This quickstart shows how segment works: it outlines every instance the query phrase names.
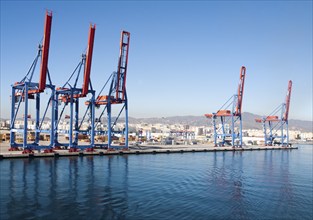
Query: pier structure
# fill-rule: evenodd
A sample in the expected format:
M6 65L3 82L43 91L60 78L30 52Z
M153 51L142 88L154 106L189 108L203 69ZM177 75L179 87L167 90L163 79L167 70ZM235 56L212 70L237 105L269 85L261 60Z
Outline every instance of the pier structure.
M55 94L55 87L52 83L48 67L49 50L50 46L50 40L52 21L52 11L46 11L45 18L43 42L39 44L37 56L35 58L25 77L12 85L11 101L10 134L10 150L12 151L19 150L19 148L23 148L23 153L30 153L35 149L43 149L47 152L51 151L53 144L53 124L51 130L46 130L42 128L43 122L47 115L49 107L51 112L50 116L52 121L54 118L53 110L55 106L55 102L54 98ZM49 135L51 140L49 145L43 145L39 143L41 134ZM34 118L35 122L35 129L28 129L29 122L32 120L33 115L29 114L32 107L35 109L35 114ZM40 69L39 82L34 82L34 75L38 62L40 62ZM16 128L16 121L17 117L24 117L24 125L20 128ZM42 106L44 107L45 98L48 99L43 115L40 111ZM22 139L17 144L17 136L22 135ZM19 115L22 111L24 112L23 116ZM48 93L48 97L41 97L43 96L47 96Z
M233 147L242 147L242 103L244 91L244 85L246 73L246 69L243 65L240 70L240 76L237 94L235 94L227 100L217 112L209 114L205 114L205 118L206 117L212 120L213 129L214 133L214 146L225 146L230 145Z
M58 158L60 157L77 156L81 157L86 156L96 156L129 155L154 154L168 154L177 153L175 154L205 152L209 153L220 152L237 152L252 151L275 150L283 150L288 151L298 149L298 146L291 146L287 148L280 146L243 146L242 148L222 147L217 148L212 145L154 145L141 145L140 147L136 146L129 146L128 150L126 151L122 149L117 149L113 151L109 149L99 148L94 149L94 151L88 151L70 152L64 149L57 149L50 153L40 152L35 151L24 154L20 152L12 152L6 151L7 147L3 144L0 148L0 159L27 158L40 158L51 157Z
M264 144L267 146L277 145L284 146L290 146L289 143L289 129L288 124L289 110L290 102L292 87L292 82L293 81L289 80L288 85L285 101L272 111L272 113L267 116L265 116L262 118L255 119L256 122L262 124L264 136Z
M94 132L95 112L94 108L95 96L95 90L93 90L91 80L91 68L95 34L96 26L90 23L88 42L87 53L82 55L81 60L73 72L63 86L56 89L55 100L59 103L55 105L54 114L54 118L52 122L54 124L53 128L54 138L53 143L55 150L64 147L69 148L69 151L74 152L84 149L92 152L94 145ZM59 129L59 123L63 116L64 118L69 120L69 130ZM82 108L83 104L80 105L82 98L89 103L86 107L82 120L79 119L79 112ZM68 135L68 141L65 143L60 143L58 136L62 133ZM82 87L78 87L78 81L80 77L82 69L84 73ZM87 143L83 145L79 145L79 137L84 135L85 142L87 139ZM82 125L86 121L88 125L86 129L82 129ZM69 108L69 115L64 115L64 113L67 108ZM59 109L63 103L61 111ZM75 75L77 77L73 80Z

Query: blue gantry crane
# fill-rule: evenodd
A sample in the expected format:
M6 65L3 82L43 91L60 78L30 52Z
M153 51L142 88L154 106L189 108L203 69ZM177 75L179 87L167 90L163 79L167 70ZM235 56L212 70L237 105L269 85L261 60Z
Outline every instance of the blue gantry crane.
M281 104L276 108L274 110L271 114L262 118L260 118L254 120L258 123L262 123L263 130L264 134L264 141L265 146L279 145L282 146L289 146L289 131L288 124L289 110L291 94L292 86L292 81L290 80L289 79L287 93L286 95L285 102Z
M120 41L120 51L119 55L117 71L112 73L100 91L96 99L94 104L97 109L101 109L101 106L103 106L102 110L97 120L95 127L97 127L97 124L101 122L101 119L105 112L107 113L107 131L97 130L94 132L99 135L107 135L108 140L107 144L95 144L102 147L106 147L110 150L113 150L112 145L111 147L113 134L120 133L124 134L125 140L125 144L121 144L120 147L124 149L128 149L128 102L126 88L126 79L127 73L128 57L130 38L130 33L126 31L122 31ZM123 111L124 111L125 115L125 121L124 128L121 132L114 129ZM122 106L117 116L112 123L112 106L118 105ZM111 82L108 95L101 95L104 89L108 84L111 79ZM90 105L90 103L88 102L85 104Z
M19 147L24 147L24 153L33 153L33 149L45 149L45 152L53 152L53 149L68 148L70 152L75 152L81 149L85 149L88 151L93 151L95 138L95 127L101 120L102 115L106 112L108 125L106 133L97 129L97 134L107 135L108 141L107 148L111 150L111 145L113 136L118 133L124 135L126 143L118 145L124 149L128 149L128 102L126 88L126 82L130 33L126 31L121 31L120 51L117 72L113 72L95 100L95 90L93 90L90 78L91 66L93 49L95 32L95 25L90 25L87 53L82 55L82 59L63 86L57 88L52 84L50 75L48 69L48 60L52 17L52 13L47 10L44 31L43 45L39 45L38 53L26 76L20 81L12 85L12 103L10 135L11 142L11 146L10 150L19 150ZM29 102L34 98L36 105L35 128L34 131L35 141L31 143L27 142L29 134L28 123L31 117L29 113ZM46 108L42 116L40 113L41 106L40 94L44 92L47 94L46 88L51 90ZM41 137L40 133L50 133L50 144L46 146L39 145L39 140ZM32 81L36 66L41 57L40 79L38 84ZM24 102L24 122L23 126L16 127L16 120L23 104ZM125 112L125 127L121 130L117 131L115 127L123 111ZM51 108L51 121L45 127L51 126L51 129L43 130L42 126L47 114L49 107ZM80 103L82 98L85 98L86 111L81 119L79 113L81 108ZM121 109L116 117L112 118L112 105L122 105ZM83 145L79 145L79 138L81 134L88 136L89 144ZM105 107L96 122L95 118L95 107L99 108L103 105ZM110 80L111 82L108 95L100 95ZM82 87L78 87L78 81L82 71L84 72L83 83ZM18 133L23 133L23 143L17 143L16 138ZM60 139L61 133L68 134L68 142ZM64 126L59 126L63 116L69 122ZM70 114L64 114L66 109L69 109ZM49 82L46 82L47 77Z
M244 91L244 85L246 73L246 69L243 65L240 70L240 77L237 94L233 95L216 113L209 114L205 114L206 117L212 120L214 135L214 146L221 146L230 145L233 147L242 147L242 103ZM220 123L218 126L218 121ZM230 110L227 108L231 108Z
M54 148L68 147L70 152L75 152L81 149L85 149L92 152L94 144L94 130L95 112L94 108L95 96L95 90L93 90L90 78L92 58L94 43L95 32L96 26L91 24L89 30L87 54L83 54L81 60L73 72L63 86L56 89L55 99L61 104L63 103L63 107L60 113L59 110L59 105L55 105L55 120L53 121L54 125ZM59 129L59 124L64 112L64 110L69 106L70 115L65 115L65 119L69 119L69 129ZM80 99L87 97L89 103L87 106L86 111L81 121L79 121ZM88 136L90 142L89 144L81 145L80 146L78 142L79 134L83 134ZM58 133L67 133L69 138L68 143L61 143L58 137L59 137ZM82 69L84 73L82 88L77 85L80 75ZM86 119L86 115L88 115L88 121L89 125L87 129L83 130L81 128L83 123ZM72 79L76 74L76 77L73 84L70 83Z
M21 81L17 82L12 85L11 104L10 137L10 145L12 147L8 150L19 150L19 146L23 148L23 153L32 153L34 149L38 150L42 149L46 152L51 151L54 135L52 130L44 130L42 127L43 122L50 106L51 112L51 119L54 120L54 115L53 111L55 103L54 99L55 87L52 83L48 68L48 61L49 53L52 18L52 11L46 11L44 29L43 43L39 45L37 55L25 77ZM50 89L50 95L44 113L40 120L41 101L41 95L44 91L48 93L47 89ZM35 100L35 129L28 129L28 123L32 117L29 113L30 104L32 106L31 100ZM20 109L24 107L24 123L22 128L16 128L16 120L20 110ZM41 133L50 133L50 145L40 145L39 142ZM33 82L33 78L38 62L41 62L40 67L39 83ZM23 138L22 143L16 143L16 134L22 134ZM28 141L28 135L31 131L34 132L34 140ZM47 76L49 81L47 84Z

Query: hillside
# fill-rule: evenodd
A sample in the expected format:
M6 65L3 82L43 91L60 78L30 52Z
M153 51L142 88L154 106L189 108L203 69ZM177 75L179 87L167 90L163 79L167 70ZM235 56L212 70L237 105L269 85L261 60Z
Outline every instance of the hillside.
M171 116L173 117L153 118L134 118L130 117L129 119L129 123L145 123L154 124L158 123L169 124L184 124L194 126L206 126L210 123L211 123L209 119L208 119L203 116ZM311 121L307 121L291 119L290 121L289 119L289 126L290 130L297 130L304 131L308 132L313 131L313 122ZM261 129L261 124L255 122L256 117L257 118L261 118L262 116L246 112L244 112L242 118L243 116L243 128L246 129Z
M182 124L194 126L206 126L211 124L211 121L203 116L171 116L173 117L169 117L155 118L157 117L149 118L137 118L129 117L129 123L134 124L142 123L155 124L159 123L166 124ZM289 121L289 126L290 130L299 130L305 132L313 132L313 122L311 121L307 121L291 119ZM261 118L261 116L247 112L243 112L243 128L246 129L262 129L261 124L255 122L256 117L257 118ZM119 121L123 121L125 120L121 117ZM50 118L46 117L45 120L50 120ZM103 120L106 121L106 117L103 117ZM114 116L111 120L115 120ZM0 120L4 120L6 119L2 119Z

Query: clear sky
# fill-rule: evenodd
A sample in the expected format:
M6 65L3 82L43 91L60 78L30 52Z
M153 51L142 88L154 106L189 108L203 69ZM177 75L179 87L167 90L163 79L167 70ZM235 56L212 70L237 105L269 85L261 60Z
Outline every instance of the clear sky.
M119 48L120 32L123 28L131 33L131 39L128 70L127 89L129 100L129 115L133 117L163 117L181 115L200 115L216 111L237 89L240 68L243 64L247 69L245 93L243 103L243 111L263 115L269 114L272 110L284 101L286 93L288 80L292 79L293 83L290 112L290 119L312 120L312 1L167 1L87 1L12 1L1 1L1 117L8 118L10 110L9 99L11 91L11 84L22 79L26 74L37 53L37 46L43 35L44 14L46 9L53 10L52 30L49 60L49 68L54 85L61 86L80 60L80 56L86 49L89 23L94 22L97 26L91 78L94 89L99 90L112 72L116 70ZM38 80L38 70L34 80Z

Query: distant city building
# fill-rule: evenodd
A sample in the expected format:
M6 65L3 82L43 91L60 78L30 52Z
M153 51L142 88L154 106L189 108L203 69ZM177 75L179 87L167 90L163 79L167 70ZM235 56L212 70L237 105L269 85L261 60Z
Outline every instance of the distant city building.
M203 135L204 133L204 128L203 127L199 127L195 130L197 130L196 134L199 135Z
M158 123L154 124L144 123L134 123L129 125L129 132L132 133L132 137L133 141L138 141L138 137L145 141L156 143L179 144L194 144L198 142L203 143L209 143L213 141L213 126L192 126L184 124L164 124ZM249 129L243 130L243 141L246 145L257 144L264 144L264 136L262 128L258 129ZM290 130L289 133L291 141L297 140L300 141L313 141L313 132L302 132L298 130ZM58 128L62 133L68 131L70 127L69 120L61 120L59 123ZM107 131L107 123L98 122L96 130ZM10 126L10 120L2 120L0 123L0 127L7 130ZM45 120L41 126L42 131L51 129L51 122ZM29 120L28 127L28 131L36 131L35 120ZM125 125L122 123L117 123L114 128L116 131L123 132L125 131ZM16 120L15 127L17 129L24 129L24 119L19 120ZM83 122L82 127L83 130L87 130L90 125L89 122ZM225 129L230 132L229 124L225 124ZM221 127L221 124L216 126Z

